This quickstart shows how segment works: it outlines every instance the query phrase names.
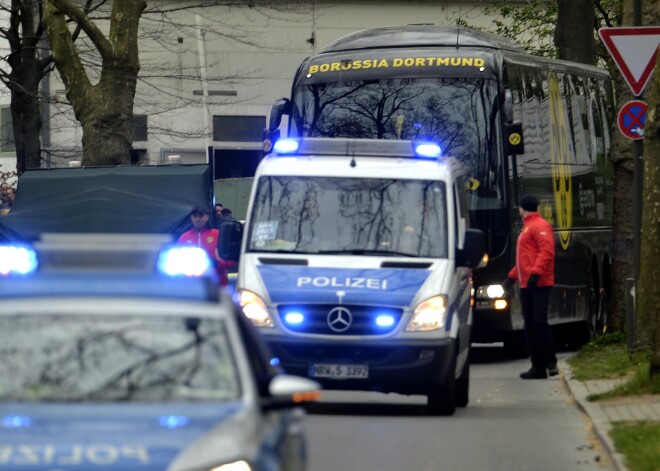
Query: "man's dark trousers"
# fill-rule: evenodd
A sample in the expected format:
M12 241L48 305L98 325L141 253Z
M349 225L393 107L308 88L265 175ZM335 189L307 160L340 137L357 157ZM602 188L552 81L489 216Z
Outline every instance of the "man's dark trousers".
M557 360L555 354L554 344L551 330L548 324L548 314L549 298L553 287L535 287L520 289L520 295L522 308L525 325L526 336L531 359L532 367L539 370L545 371L548 364L556 364Z

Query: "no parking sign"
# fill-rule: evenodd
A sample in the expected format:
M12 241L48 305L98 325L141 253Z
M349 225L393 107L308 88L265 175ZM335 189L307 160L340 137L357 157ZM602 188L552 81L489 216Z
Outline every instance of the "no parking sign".
M637 100L632 100L623 105L619 112L617 121L620 132L627 138L633 140L639 140L644 138L644 128L647 109L647 105L645 102Z

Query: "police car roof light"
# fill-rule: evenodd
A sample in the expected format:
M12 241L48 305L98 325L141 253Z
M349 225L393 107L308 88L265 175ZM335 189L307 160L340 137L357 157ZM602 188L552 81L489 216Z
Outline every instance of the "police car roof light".
M275 153L282 154L291 154L295 153L298 149L300 144L297 139L279 139L274 145L274 149Z
M24 246L16 245L0 245L0 275L4 276L9 275L26 275L32 273L37 270L38 262L36 252L32 249Z
M208 273L211 269L211 262L208 256L204 250L198 247L178 246L163 249L158 258L157 267L160 273L170 276L177 276L200 277Z
M433 158L435 159L441 157L442 154L440 146L434 143L425 142L423 143L415 143L415 152L417 156L424 158Z

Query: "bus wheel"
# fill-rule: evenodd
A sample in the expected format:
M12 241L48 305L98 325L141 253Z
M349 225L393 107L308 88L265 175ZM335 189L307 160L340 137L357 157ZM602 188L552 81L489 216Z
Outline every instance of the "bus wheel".
M608 318L608 297L606 289L601 288L599 292L598 299L598 307L594 321L594 328L596 335L604 335L606 331Z
M468 353L468 356L459 377L456 381L455 392L455 402L457 407L466 407L469 401L470 359L470 353Z
M433 386L427 395L427 412L431 415L450 416L454 414L456 407L456 382L455 378L456 360L455 355L448 371L447 376L443 384Z
M504 354L510 358L527 358L528 354L526 339L524 331L513 331L508 333L504 340L503 346L504 346Z

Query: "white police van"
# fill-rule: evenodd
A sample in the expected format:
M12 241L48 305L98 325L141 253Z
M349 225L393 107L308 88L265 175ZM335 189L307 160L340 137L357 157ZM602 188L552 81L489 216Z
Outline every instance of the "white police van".
M237 288L243 310L258 328L288 374L305 375L320 382L327 389L364 390L427 395L429 413L447 415L468 404L472 287L471 274L484 258L485 243L482 231L468 228L465 194L465 171L456 159L443 157L437 145L407 141L305 138L279 140L272 153L262 160L255 175L241 252Z

